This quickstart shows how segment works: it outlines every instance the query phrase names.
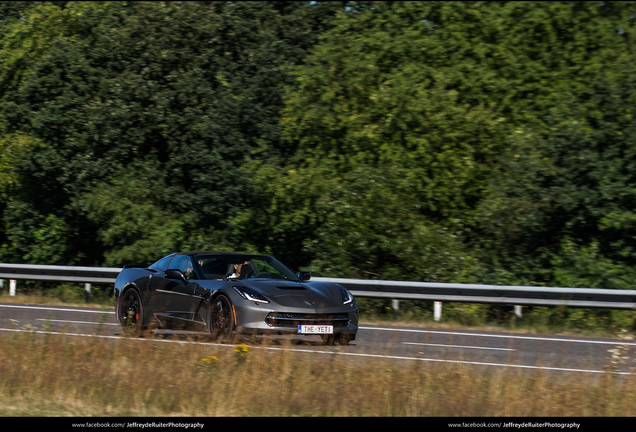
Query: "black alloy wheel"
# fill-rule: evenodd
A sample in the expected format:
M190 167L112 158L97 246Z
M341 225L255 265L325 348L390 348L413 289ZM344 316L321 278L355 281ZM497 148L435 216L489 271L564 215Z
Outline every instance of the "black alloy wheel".
M232 337L232 333L234 329L234 316L230 300L225 295L221 294L212 300L211 307L210 326L209 324L210 333L213 339L224 341L230 341Z
M124 293L121 302L121 323L123 330L127 333L135 335L140 335L143 328L143 306L140 298L137 292L133 289L130 289Z

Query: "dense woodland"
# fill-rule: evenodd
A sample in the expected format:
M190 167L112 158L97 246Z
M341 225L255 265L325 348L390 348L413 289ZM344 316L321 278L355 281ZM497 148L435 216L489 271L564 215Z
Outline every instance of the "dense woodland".
M272 254L295 270L306 269L319 276L449 282L635 289L636 256L636 2L63 2L0 2L0 262L101 266L150 263L174 250L234 250Z

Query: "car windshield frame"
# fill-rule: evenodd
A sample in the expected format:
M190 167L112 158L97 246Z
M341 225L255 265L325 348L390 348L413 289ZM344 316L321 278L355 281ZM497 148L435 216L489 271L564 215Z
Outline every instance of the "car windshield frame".
M283 280L287 281L300 282L298 276L273 257L263 255L251 254L208 254L202 253L192 256L194 265L198 267L198 273L202 276L204 280L231 280L235 279L266 280ZM230 265L246 263L248 263L249 269L246 276L236 278L230 277Z

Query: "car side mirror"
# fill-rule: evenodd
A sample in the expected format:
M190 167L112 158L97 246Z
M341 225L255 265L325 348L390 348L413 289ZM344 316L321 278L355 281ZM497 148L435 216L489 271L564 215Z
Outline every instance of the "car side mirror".
M298 276L298 277L301 282L305 282L310 280L311 276L309 271L299 271Z
M186 284L190 282L188 280L185 276L181 270L175 269L168 269L166 272L166 278L179 280Z

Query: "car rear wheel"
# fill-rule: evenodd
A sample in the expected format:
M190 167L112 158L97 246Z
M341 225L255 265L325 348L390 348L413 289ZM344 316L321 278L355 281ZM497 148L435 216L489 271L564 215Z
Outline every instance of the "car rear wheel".
M123 295L121 302L121 314L120 321L123 329L127 334L137 335L141 334L143 327L143 313L144 315L143 305L137 291L133 289L128 289Z
M211 311L209 329L211 335L213 339L224 341L229 341L232 339L234 327L234 316L231 303L229 299L225 295L221 294L213 299L211 303Z

